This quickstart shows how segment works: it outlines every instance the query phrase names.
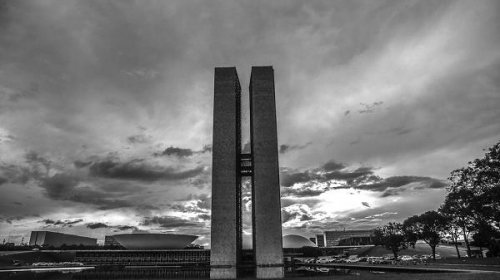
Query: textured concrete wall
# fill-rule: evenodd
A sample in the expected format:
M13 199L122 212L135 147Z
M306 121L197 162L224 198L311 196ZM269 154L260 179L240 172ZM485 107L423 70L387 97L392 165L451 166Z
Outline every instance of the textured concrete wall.
M254 212L253 219L254 246L256 265L256 278L283 278L282 232L280 198L277 131L273 67L267 67L252 67L250 86L251 138L253 162L253 208Z
M239 83L235 67L224 68L215 68L214 95L213 157L212 174L212 203L211 248L211 267L210 278L215 279L221 279L236 278L236 268L239 250L238 245L238 231L237 226L238 212L237 205L239 180L238 167L240 150L238 146L239 128Z

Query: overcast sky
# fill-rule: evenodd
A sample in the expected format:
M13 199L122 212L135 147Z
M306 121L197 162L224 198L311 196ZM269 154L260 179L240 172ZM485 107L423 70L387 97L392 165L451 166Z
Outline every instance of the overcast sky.
M138 1L0 0L0 238L13 242L28 241L30 230L50 230L91 236L103 240L105 234L140 231L197 234L199 244L209 244L213 84L214 66L236 66L243 89L244 107L248 105L248 84L251 65L273 65L275 73L283 227L284 234L295 233L308 237L325 230L368 229L437 208L443 200L448 176L451 171L484 154L483 150L500 140L500 1ZM244 129L248 129L248 110L244 109ZM245 216L245 232L249 233L250 217ZM244 143L248 141L248 132L244 131Z

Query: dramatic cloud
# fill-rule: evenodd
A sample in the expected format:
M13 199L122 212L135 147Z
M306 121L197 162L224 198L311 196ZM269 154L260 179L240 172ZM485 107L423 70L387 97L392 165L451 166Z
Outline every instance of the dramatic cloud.
M204 145L202 149L198 151L194 151L190 149L179 148L177 147L172 147L172 146L167 148L163 151L159 153L154 153L154 156L175 156L179 158L191 157L192 156L196 154L201 154L213 151L211 145Z
M161 154L157 154L157 155L161 155L170 156L172 155L180 157L188 157L193 155L193 151L190 149L186 149L175 147L168 147L168 148L164 150Z
M113 229L116 231L127 231L129 230L136 231L140 230L135 226L123 225L109 225L105 223L97 222L99 223L89 223L85 225L88 228L93 230L96 229Z
M444 188L448 185L442 180L427 177L407 176L396 176L394 177L390 177L371 184L366 184L357 186L357 188L361 189L377 191L384 191L390 188L396 188L413 183L422 183L418 188L425 188L421 185L425 185L426 188Z
M337 227L364 228L436 208L445 195L445 181L451 171L482 155L484 149L496 143L500 134L500 100L499 1L410 1L388 0L358 1L300 0L252 1L101 1L46 0L42 1L0 1L0 165L0 227L1 237L20 236L40 226L38 215L57 221L85 219L64 231L80 231L95 236L118 228L92 230L82 224L137 225L146 217L173 217L205 226L186 230L201 235L203 242L209 243L208 219L211 184L211 156L214 66L236 66L242 89L242 149L250 153L248 84L252 65L272 65L275 71L276 98L283 206L290 218L283 226L292 233L302 234ZM141 230L176 231L176 227L162 228L159 222L141 226ZM251 206L245 189L243 208L247 211Z
M59 220L55 221L50 219L45 219L41 221L39 221L46 224L47 225L52 226L71 227L75 224L81 223L83 220L84 219L68 220Z
M40 187L45 189L47 196L56 200L65 200L82 203L96 205L101 209L109 209L133 206L130 202L120 199L109 198L106 192L99 190L97 190L87 185L81 185L79 179L71 175L62 173L63 174L56 174L53 176L42 179Z
M287 187L292 186L297 183L303 183L311 181L324 182L332 180L341 180L346 181L349 183L359 183L368 180L376 180L379 178L373 175L373 169L368 167L364 167L348 170L344 164L333 161L329 161L319 168L303 171L305 172L292 172L286 169L282 169L281 176L281 185Z
M203 167L197 167L192 169L180 171L170 167L165 168L157 166L152 166L146 163L142 160L133 160L128 162L122 163L112 160L106 160L98 162L92 164L89 169L91 175L99 177L147 181L168 180L181 180L195 177L203 172Z
M303 145L291 145L283 144L279 146L279 153L283 154L284 153L290 152L294 150L300 150L305 148L312 144L312 142L309 142Z
M385 196L397 195L406 189L399 189L400 187L413 184L415 189L433 188L438 189L443 189L448 185L442 180L428 177L410 176L396 176L383 179L374 174L374 169L369 167L362 167L354 169L349 169L343 164L334 161L330 161L319 168L313 169L295 173L290 172L286 169L282 169L281 176L281 185L285 187L282 191L284 196L293 196L300 197L317 196L327 191L338 189L353 189L380 192L384 192L381 196Z
M191 195L185 200L181 203L176 203L171 205L170 207L171 209L186 213L186 212L193 213L207 213L211 208L211 197L207 195L201 194L203 195Z
M330 161L326 163L321 167L326 171L335 171L343 169L346 167L344 164L338 163L334 161Z
M108 228L109 226L107 224L103 223L88 223L90 224L86 224L86 227L90 229L91 229Z
M197 227L201 224L194 222L174 216L154 216L152 217L145 217L141 224L141 225L148 226L159 226L163 228L167 228L188 227Z
M146 136L148 135L137 134L139 135L134 135L127 137L127 141L132 144L142 144L147 143L150 141L150 137Z

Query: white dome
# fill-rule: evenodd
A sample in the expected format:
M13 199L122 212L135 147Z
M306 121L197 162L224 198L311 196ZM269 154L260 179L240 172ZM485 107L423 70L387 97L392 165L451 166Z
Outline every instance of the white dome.
M135 234L123 234L113 235L114 240L121 245L127 249L137 250L138 249L147 249L151 250L156 249L182 249L194 241L198 237L193 235L168 234L139 233Z
M312 247L317 247L317 245L310 240L302 236L296 235L285 235L283 238L283 248L293 248Z

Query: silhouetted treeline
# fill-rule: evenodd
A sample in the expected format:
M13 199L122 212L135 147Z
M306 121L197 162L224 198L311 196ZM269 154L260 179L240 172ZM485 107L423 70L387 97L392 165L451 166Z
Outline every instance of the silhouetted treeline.
M414 247L417 240L423 240L431 247L434 260L435 258L435 248L443 239L447 238L450 244L454 244L457 252L457 258L461 257L458 247L459 240L463 238L469 257L473 256L470 245L488 249L487 257L495 257L500 256L500 142L488 149L484 157L470 162L465 167L452 171L449 178L450 184L445 200L437 211L429 211L420 215L416 215L408 218L402 223L393 222L376 229L374 233L374 240L376 245L382 245L393 252L396 258L399 251L410 246Z

